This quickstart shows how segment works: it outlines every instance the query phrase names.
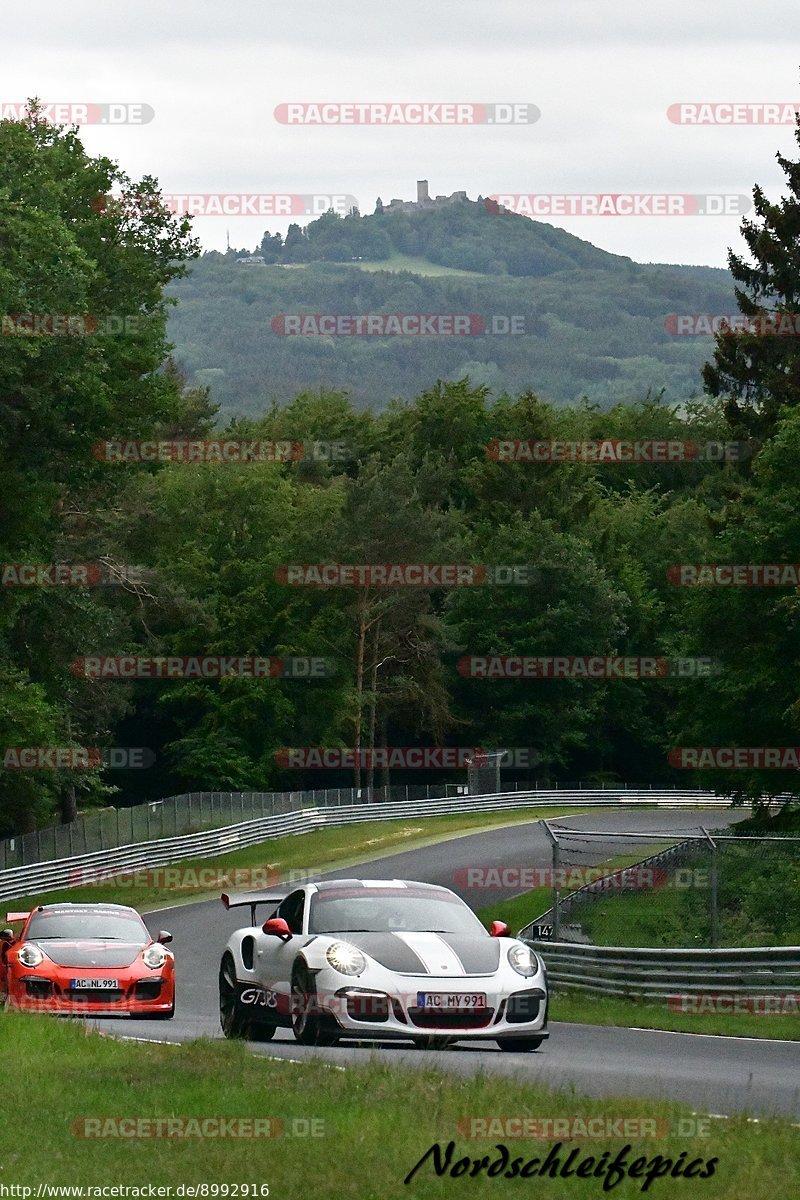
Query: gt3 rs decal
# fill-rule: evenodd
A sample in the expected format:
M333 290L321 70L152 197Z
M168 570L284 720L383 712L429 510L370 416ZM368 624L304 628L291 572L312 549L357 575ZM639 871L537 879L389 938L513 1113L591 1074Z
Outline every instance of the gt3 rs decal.
M277 993L271 990L258 987L247 987L241 990L239 999L242 1004L248 1006L268 1008L277 1008L278 1004L278 997Z

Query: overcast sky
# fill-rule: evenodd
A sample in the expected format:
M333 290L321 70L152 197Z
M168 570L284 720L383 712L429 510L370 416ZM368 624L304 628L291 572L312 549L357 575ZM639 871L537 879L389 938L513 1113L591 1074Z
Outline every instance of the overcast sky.
M606 193L749 194L757 181L776 199L784 187L775 152L797 153L791 125L679 125L667 119L668 106L685 101L797 102L800 98L800 15L796 0L673 0L667 5L645 0L399 0L393 5L353 0L275 5L263 0L232 0L228 3L154 0L57 3L43 0L25 9L4 7L0 40L3 104L36 94L46 101L150 104L156 115L145 125L85 125L81 132L88 152L109 154L133 177L155 174L166 193L293 193L356 196L364 213L373 211L376 196L413 198L418 178L428 178L432 193ZM727 246L741 247L738 217L554 217L550 221L608 250L641 260L725 266ZM282 103L325 101L527 102L542 111L536 123L512 126L299 126L278 123L273 110ZM286 219L203 217L194 226L205 248L223 249L228 229L233 245L253 247L266 228L286 230Z

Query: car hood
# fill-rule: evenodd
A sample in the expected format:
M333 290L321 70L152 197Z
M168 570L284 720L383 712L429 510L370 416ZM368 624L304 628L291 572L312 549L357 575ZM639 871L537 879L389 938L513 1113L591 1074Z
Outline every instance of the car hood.
M340 939L355 946L387 969L403 974L428 975L447 978L469 975L493 974L499 966L500 945L497 939L466 934L452 934L388 932L384 933L342 933Z
M44 939L40 942L35 942L53 963L59 966L72 967L114 969L129 967L143 951L144 945L107 940L76 941Z

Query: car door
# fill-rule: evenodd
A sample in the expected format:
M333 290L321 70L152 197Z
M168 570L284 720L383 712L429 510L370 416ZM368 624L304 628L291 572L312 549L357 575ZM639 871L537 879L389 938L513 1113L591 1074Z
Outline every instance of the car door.
M257 958L256 973L269 999L282 1015L290 1012L290 984L292 967L298 950L311 939L304 932L307 900L305 889L299 889L284 898L272 916L284 919L293 935L291 939L285 941L276 936L261 934L258 940L256 954Z

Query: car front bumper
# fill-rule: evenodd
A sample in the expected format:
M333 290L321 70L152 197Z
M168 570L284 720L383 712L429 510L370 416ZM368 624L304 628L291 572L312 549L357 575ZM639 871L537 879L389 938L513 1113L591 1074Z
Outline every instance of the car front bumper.
M130 972L104 974L104 978L113 978L116 986L110 990L72 989L68 978L35 971L24 971L9 978L7 1005L11 1009L30 1012L77 1015L107 1015L161 1013L170 1011L174 1004L174 982L172 977L162 974L144 976Z
M547 990L540 977L522 978L511 987L498 988L496 979L432 980L426 977L411 980L403 989L375 986L356 980L343 984L340 975L334 986L320 986L321 980L317 978L317 997L320 1011L340 1034L375 1040L438 1037L462 1040L494 1040L498 1038L547 1038ZM419 992L486 994L486 1007L425 1008L419 1002Z

